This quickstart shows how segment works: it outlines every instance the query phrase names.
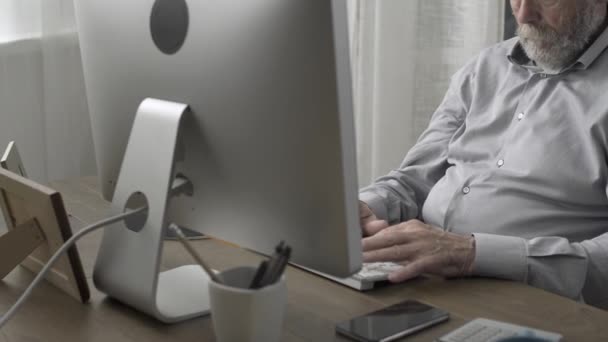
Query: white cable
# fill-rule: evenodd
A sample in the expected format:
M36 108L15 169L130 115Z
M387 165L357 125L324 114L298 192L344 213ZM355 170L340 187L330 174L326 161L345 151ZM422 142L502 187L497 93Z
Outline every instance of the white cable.
M109 225L116 222L123 220L128 217L139 213L148 209L143 207L138 209L108 218L86 227L80 230L67 241L62 246L49 260L18 300L4 315L0 316L0 329L10 320L31 294L33 290L41 281L59 257L77 241L83 236L95 230Z

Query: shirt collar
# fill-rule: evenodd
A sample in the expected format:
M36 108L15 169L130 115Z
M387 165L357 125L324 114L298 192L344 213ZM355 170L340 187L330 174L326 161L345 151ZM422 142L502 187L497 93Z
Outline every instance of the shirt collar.
M608 46L608 28L606 28L594 42L585 52L578 60L577 62L583 64L583 69L587 69L602 53Z
M573 68L585 70L597 59L608 46L608 28L605 28L604 30L579 58L575 62L563 69L560 73ZM518 39L514 38L515 43L507 57L511 63L524 67L532 71L532 72L545 73L542 68L538 67L525 53Z

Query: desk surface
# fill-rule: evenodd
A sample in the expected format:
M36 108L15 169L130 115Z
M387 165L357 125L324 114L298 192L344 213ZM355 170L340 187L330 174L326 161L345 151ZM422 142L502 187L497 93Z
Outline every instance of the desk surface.
M334 323L407 299L416 299L447 310L452 314L450 321L403 340L408 341L430 341L476 317L496 319L561 333L566 337L565 341L603 341L608 337L608 313L522 284L488 279L461 279L457 280L421 279L364 293L353 290L290 266L286 272L289 292L288 308L283 328L282 341L323 341L346 340L334 333ZM108 298L94 288L91 277L94 263L102 232L98 231L80 241L78 246L92 293L90 304L82 305L45 283L35 290L33 295L23 308L0 333L0 342L109 341L115 342L148 341L215 341L211 320L208 316L173 325L165 325ZM62 193L69 212L82 226L108 216L108 203L102 200L97 190L95 177L56 183L52 185ZM258 255L215 240L195 241L195 247L215 269L223 269L241 265L257 265L261 259ZM8 275L0 285L0 312L5 312L34 278L26 269L18 268ZM192 263L191 259L177 242L165 242L163 265L165 269Z

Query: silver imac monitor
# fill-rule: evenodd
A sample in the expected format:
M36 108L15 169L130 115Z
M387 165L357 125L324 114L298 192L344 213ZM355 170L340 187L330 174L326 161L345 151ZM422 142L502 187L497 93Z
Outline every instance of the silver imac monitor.
M169 199L165 220L269 255L281 239L293 247L292 262L337 276L349 276L361 267L360 231L358 214L356 162L346 0L103 0L76 0L75 4L86 86L99 174L104 197L112 201L127 163L125 154L138 109L145 99L150 98L185 104L191 109L180 125L173 175L181 174L193 183L193 195ZM140 178L150 177L155 168L134 169ZM144 147L139 153L153 159L159 150ZM144 130L143 135L155 136L157 132Z

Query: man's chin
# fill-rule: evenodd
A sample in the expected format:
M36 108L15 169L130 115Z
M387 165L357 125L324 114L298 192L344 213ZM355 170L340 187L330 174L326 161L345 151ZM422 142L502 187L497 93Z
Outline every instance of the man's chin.
M529 49L532 49L538 51L542 53L548 52L552 49L551 48L555 46L555 42L545 41L547 40L536 39L521 37L520 36L520 40L522 44L522 45Z

